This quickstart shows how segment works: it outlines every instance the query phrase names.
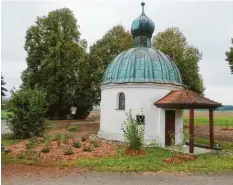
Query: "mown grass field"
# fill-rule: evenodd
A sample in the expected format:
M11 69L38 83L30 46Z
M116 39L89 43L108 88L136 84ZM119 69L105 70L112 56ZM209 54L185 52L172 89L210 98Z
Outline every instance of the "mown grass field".
M228 128L229 127L233 127L233 112L231 111L215 111L214 114L214 125L218 127L224 127ZM209 123L209 112L207 111L195 111L194 115L195 115L194 121L195 125L208 125ZM188 124L189 120L189 113L188 111L184 111L184 123L187 124Z

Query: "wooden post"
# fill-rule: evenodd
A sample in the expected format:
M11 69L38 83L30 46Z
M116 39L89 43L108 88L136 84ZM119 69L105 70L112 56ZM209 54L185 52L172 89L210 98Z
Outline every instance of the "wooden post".
M210 149L213 150L214 148L214 131L213 116L213 109L209 109L209 141Z
M190 109L189 116L189 132L190 136L189 137L189 153L194 153L194 109L192 109L194 108Z

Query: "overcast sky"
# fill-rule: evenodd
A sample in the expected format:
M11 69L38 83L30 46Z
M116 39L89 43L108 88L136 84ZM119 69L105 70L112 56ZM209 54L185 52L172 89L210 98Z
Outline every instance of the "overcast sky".
M230 70L225 58L225 52L230 48L230 40L233 35L233 1L223 2L207 2L198 1L194 2L174 1L166 1L146 0L145 14L155 22L155 30L154 35L168 27L175 26L179 27L186 37L189 43L198 48L203 53L203 58L199 64L201 74L204 80L204 84L206 89L205 94L209 98L224 104L233 104L233 75L230 74ZM49 11L64 7L71 9L78 21L82 35L81 37L86 39L90 45L103 36L105 32L112 28L115 24L122 24L128 30L130 30L131 22L140 15L141 11L140 0L77 0L71 1L66 0L62 1L1 1L1 70L7 84L5 88L10 89L14 86L17 88L21 82L21 73L26 67L24 45L26 31L30 25L34 24L37 16L47 15Z

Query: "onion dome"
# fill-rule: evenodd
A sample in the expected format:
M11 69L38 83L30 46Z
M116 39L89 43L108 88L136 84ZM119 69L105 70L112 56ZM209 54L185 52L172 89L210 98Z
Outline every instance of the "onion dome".
M158 50L154 50L151 46L151 39L155 26L152 20L151 20L145 15L144 10L145 2L141 3L142 7L142 13L138 18L134 20L131 27L131 31L133 39L134 44L134 48L130 49L119 54L109 65L105 71L102 83L102 85L110 84L131 83L140 83L138 82L147 83L152 83L167 84L178 85L182 86L183 84L180 72L173 60L167 55Z
M150 40L154 31L155 27L155 25L153 21L149 18L148 18L144 12L144 8L145 4L144 2L141 3L142 7L142 12L140 16L132 22L131 29L131 33L134 41L134 45L137 46L143 46L150 47Z

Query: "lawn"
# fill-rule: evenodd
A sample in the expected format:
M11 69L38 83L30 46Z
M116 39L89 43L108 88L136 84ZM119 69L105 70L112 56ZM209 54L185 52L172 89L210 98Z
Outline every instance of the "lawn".
M214 125L218 127L224 127L228 128L229 127L233 127L233 116L215 116L214 119ZM194 120L195 125L208 125L209 123L209 117L195 117ZM189 117L185 116L184 117L184 123L187 124L189 123Z
M124 155L119 155L112 157L105 158L99 159L82 159L78 160L77 165L79 167L87 167L93 170L104 171L151 171L174 172L233 172L233 162L230 162L233 160L233 156L227 156L229 157L222 156L215 154L209 154L199 155L197 159L193 161L186 162L179 164L166 164L161 160L165 158L170 157L169 151L159 148L144 148L148 155L141 157L131 157Z
M24 158L20 158L13 157L8 154L2 154L2 163L6 164L7 163L28 164L48 166L65 166L82 168L82 167L98 171L145 171L178 172L233 172L233 155L223 156L217 153L215 154L210 154L198 155L197 159L193 161L186 162L179 164L168 164L163 162L163 158L164 159L171 157L170 151L165 149L159 148L142 148L146 152L146 156L136 156L134 157L126 155L122 146L119 146L117 154L107 157L95 158L91 158L79 157L78 159L67 161L59 161L59 163L42 163L37 160L29 160ZM2 138L2 142L8 146L16 143L20 141L14 139L8 135L6 135ZM221 144L222 148L233 153L233 144L229 142L222 142ZM197 138L194 140L203 143L208 143L208 140Z

